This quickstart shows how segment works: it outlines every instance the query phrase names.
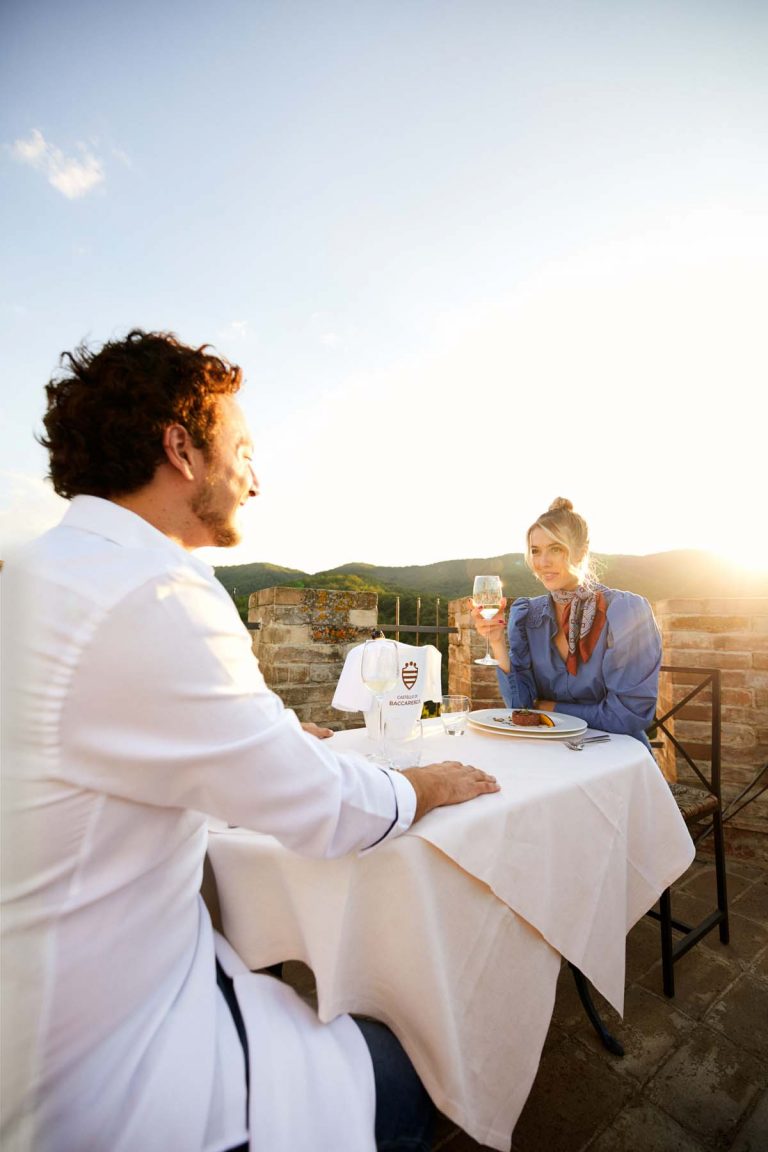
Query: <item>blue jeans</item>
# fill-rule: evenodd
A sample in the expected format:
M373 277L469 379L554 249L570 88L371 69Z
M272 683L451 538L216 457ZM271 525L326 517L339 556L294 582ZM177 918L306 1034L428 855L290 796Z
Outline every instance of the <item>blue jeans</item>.
M354 1018L368 1046L373 1064L376 1092L375 1136L378 1152L429 1152L432 1146L432 1133L436 1116L436 1110L409 1059L396 1037L386 1026L377 1021Z
M432 1132L436 1117L436 1110L409 1059L396 1037L386 1026L376 1020L353 1018L369 1049L373 1066L376 1094L375 1135L378 1152L430 1152ZM218 968L219 983L237 1022L241 1020L229 978ZM249 1146L246 1142L229 1152L248 1152ZM241 1040L245 1045L244 1028Z

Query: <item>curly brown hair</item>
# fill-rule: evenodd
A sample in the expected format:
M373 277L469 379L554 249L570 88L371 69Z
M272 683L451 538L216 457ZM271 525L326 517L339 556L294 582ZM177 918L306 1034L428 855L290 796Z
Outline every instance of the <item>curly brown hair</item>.
M217 396L237 393L242 381L242 369L208 352L208 344L195 349L182 344L172 333L133 330L121 341L106 342L97 352L83 344L59 357L63 370L46 385L47 411L43 421L47 434L38 438L49 453L49 476L58 495L68 498L81 494L109 497L128 495L150 482L164 455L163 430L175 422L186 427L196 447L208 451L218 420Z

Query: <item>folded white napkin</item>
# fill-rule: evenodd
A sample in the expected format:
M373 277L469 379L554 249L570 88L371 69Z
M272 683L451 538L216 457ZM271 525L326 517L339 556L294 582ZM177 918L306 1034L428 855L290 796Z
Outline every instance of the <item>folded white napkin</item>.
M383 697L385 725L392 735L405 735L420 715L425 700L439 702L442 696L441 677L441 652L433 645L414 646L397 642L400 667L399 684ZM333 707L345 711L361 711L365 713L366 726L375 728L375 699L362 680L361 669L363 644L349 650L332 701Z

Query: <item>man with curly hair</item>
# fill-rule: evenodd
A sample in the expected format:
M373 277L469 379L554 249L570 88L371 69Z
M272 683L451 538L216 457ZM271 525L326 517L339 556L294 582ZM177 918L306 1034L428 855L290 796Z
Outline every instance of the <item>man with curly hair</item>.
M62 371L49 384L44 436L54 488L72 502L60 525L18 553L4 568L3 963L2 1147L10 1152L214 1152L249 1147L267 1152L428 1148L433 1108L401 1047L384 1026L343 1016L325 1026L292 990L267 974L250 974L226 942L215 934L199 893L209 816L274 835L296 852L322 857L358 851L400 834L429 809L498 789L492 777L457 763L391 773L354 754L335 754L267 689L232 601L194 549L238 542L240 509L258 492L250 434L237 398L242 373L206 348L189 348L169 334L134 331L94 352L82 347L62 358Z

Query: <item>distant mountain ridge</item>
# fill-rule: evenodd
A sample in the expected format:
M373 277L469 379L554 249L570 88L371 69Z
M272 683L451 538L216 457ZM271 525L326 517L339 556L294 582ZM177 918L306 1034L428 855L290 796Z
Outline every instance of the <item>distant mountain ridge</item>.
M428 565L380 566L363 563L352 563L314 574L262 562L218 567L215 574L227 590L239 599L263 588L278 585L367 589L383 593L404 593L453 599L470 594L474 576L479 573L496 573L500 575L507 598L541 593L541 586L528 569L522 553L510 553L495 557L440 561ZM595 554L594 559L599 578L605 585L638 593L652 602L670 598L768 597L768 572L750 572L709 552L696 550L677 550L642 556Z

